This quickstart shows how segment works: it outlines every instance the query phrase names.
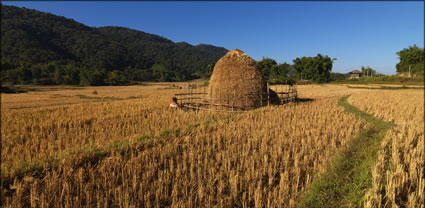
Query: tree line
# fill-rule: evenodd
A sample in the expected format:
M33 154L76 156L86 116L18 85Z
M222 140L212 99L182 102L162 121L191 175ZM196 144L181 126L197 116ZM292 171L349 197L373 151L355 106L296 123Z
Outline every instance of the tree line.
M399 73L407 72L414 73L421 75L424 75L424 70L425 70L424 66L425 58L425 52L424 48L421 48L416 45L414 45L397 52L397 55L400 61L399 62L396 66L396 71Z
M210 76L217 60L227 52L225 48L202 44L194 46L184 42L176 43L159 36L121 27L103 27L99 28L89 27L70 19L30 9L7 6L1 5L1 82L13 84L61 84L84 85L117 85L126 84L132 81L184 81L199 78L206 78ZM295 58L292 64L286 63L278 63L270 58L264 58L256 63L259 68L269 82L274 83L281 83L296 79L301 80L309 80L320 83L346 79L346 73L332 73L333 62L337 59L321 54L311 57ZM424 49L414 45L397 52L400 62L396 65L397 73L409 72L424 75ZM368 66L360 68L364 75L376 76L380 74Z
M292 65L285 62L279 64L274 60L270 58L264 58L256 63L263 74L269 82L274 83L284 83L288 81L299 80L310 80L314 82L321 83L332 81L334 77L332 75L331 70L332 72L333 63L336 59L330 57L326 55L317 54L317 56L311 57L303 57L294 59Z
M30 9L1 5L1 79L2 83L21 84L68 84L91 85L112 85L128 83L130 81L183 81L206 76L207 67L215 62L226 53L227 49L204 44L193 46L187 43L175 43L165 38L159 36L121 27L89 27L70 19Z
M274 60L270 58L264 58L256 63L257 65L269 82L274 83L283 83L289 80L310 80L317 83L321 83L333 81L340 81L348 78L348 73L336 73L332 72L333 63L337 58L332 58L326 55L317 54L317 56L311 57L303 57L294 59L292 65L285 62L279 64ZM397 73L407 73L409 72L418 75L423 78L425 69L424 64L425 53L424 48L421 48L416 45L412 45L396 53L400 61L396 65L396 69ZM360 70L364 77L384 77L385 75L376 71L369 66L361 66Z

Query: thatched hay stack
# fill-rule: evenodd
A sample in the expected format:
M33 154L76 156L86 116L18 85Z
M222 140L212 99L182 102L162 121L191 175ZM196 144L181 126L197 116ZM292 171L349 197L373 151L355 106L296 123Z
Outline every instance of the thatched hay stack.
M266 105L267 103L267 85L263 77L261 72L257 69L255 61L242 51L238 49L231 50L217 62L214 68L210 81L208 91L208 96L213 104L228 105L231 109L233 107L237 109L249 109Z

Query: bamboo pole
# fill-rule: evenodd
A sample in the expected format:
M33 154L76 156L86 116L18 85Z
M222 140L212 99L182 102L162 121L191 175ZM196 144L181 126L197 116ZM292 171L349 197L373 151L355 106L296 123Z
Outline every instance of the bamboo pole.
M270 96L269 93L270 95L269 88L269 82L267 82L267 104L269 107L270 103Z
M236 94L234 90L234 94L232 100L232 113L234 111L234 107L235 95Z

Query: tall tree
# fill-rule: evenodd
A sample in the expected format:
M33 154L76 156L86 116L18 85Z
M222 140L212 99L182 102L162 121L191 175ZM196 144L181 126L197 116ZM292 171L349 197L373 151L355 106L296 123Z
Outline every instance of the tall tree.
M336 59L332 59L326 55L327 56L323 56L320 54L316 55L318 56L312 57L307 57L297 58L293 60L294 64L294 67L300 75L301 75L302 79L306 79L321 83L324 82L329 82L331 79L331 74L330 74L332 69L333 63Z
M260 61L257 61L257 66L262 73L263 73L264 77L268 79L271 83L275 83L284 82L284 81L289 79L288 74L291 68L291 65L285 62L283 63L278 64L274 59L268 58L264 58Z
M268 58L266 58L262 57L264 58L260 61L257 61L257 65L258 69L262 72L264 77L269 78L270 73L275 70L276 66L277 68L277 63L274 59Z
M414 73L424 74L424 61L425 53L424 48L421 48L416 45L414 45L397 52L398 57L400 61L399 62L396 66L396 69L398 73L403 72L409 72L409 66L412 73Z
M375 70L374 70L370 67L369 66L365 67L366 66L361 66L361 71L363 75L361 76L375 76L377 74Z

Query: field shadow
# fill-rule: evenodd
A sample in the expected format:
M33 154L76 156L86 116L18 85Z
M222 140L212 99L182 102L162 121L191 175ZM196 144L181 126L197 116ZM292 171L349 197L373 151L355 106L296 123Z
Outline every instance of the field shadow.
M31 88L24 88L13 86L1 86L1 93L10 94L22 93L26 93L30 91L37 91L37 89Z
M310 98L297 98L297 102L299 103L310 102L314 101L314 99Z

